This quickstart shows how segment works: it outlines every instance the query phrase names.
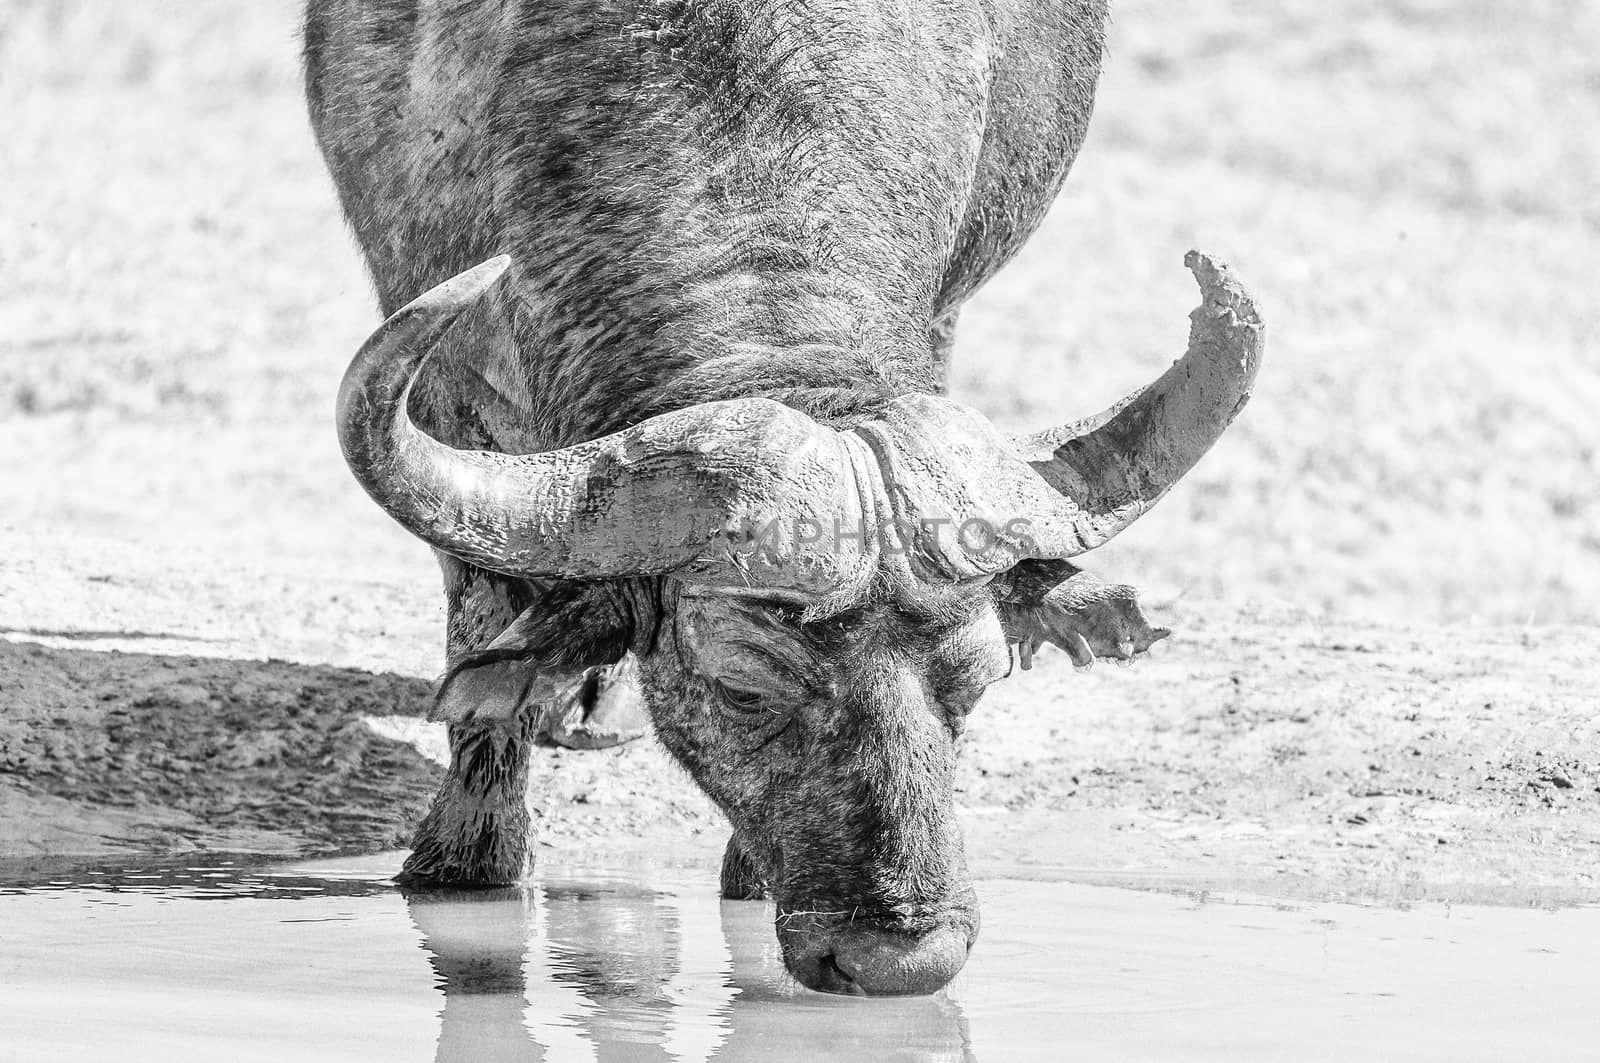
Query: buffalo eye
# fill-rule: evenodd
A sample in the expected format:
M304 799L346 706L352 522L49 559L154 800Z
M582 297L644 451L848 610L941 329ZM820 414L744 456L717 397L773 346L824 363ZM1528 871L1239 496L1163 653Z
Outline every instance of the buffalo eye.
M759 751L789 731L794 720L793 713L783 706L781 702L775 703L770 694L731 686L719 681L715 685L718 700L725 711L739 724L738 731L740 736L737 740L749 753Z
M759 692L733 687L718 681L716 688L719 698L725 707L734 712L743 715L755 714L762 711L763 695Z

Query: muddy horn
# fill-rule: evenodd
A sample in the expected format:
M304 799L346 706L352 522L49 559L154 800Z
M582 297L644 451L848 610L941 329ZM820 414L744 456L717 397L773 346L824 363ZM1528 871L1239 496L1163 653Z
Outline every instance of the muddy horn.
M1097 416L1014 440L1016 449L1039 476L1072 505L1065 522L1071 526L1071 553L1101 545L1129 525L1158 500L1203 456L1237 415L1251 394L1264 348L1264 327L1251 297L1222 262L1195 250L1184 257L1202 292L1202 304L1192 312L1187 352L1157 380ZM1053 550L1054 556L1069 556L1066 550Z
M707 403L653 417L622 432L550 452L520 455L452 448L421 431L406 412L411 383L436 342L462 312L479 301L512 263L502 255L442 283L393 314L358 351L341 384L337 407L338 432L348 466L368 493L403 526L433 546L476 565L513 575L606 578L674 571L687 578L809 593L864 579L865 559L848 551L740 551L730 548L754 524L812 519L820 512L860 515L861 500L853 463L838 435L785 406L761 398Z
M1250 394L1263 350L1264 330L1252 300L1219 261L1192 251L1185 260L1201 286L1204 301L1192 314L1188 352L1155 382L1094 417L1026 437L1005 437L979 412L934 395L907 395L890 404L880 424L862 426L892 474L896 515L903 527L964 529L958 535L922 535L913 561L925 574L960 579L998 572L1024 559L1066 559L1103 544L1143 514L1192 467L1232 421Z

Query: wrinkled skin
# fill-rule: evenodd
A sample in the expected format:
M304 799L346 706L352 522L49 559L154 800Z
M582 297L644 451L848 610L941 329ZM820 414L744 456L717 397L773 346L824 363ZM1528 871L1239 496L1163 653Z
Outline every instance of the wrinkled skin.
M515 256L520 286L475 309L446 339L412 397L415 420L449 445L523 454L592 439L671 409L730 397L761 396L789 405L830 427L846 429L900 394L941 391L960 304L1016 252L1044 215L1084 138L1098 72L1105 7L1096 0L933 0L916 3L638 0L310 0L306 25L307 92L314 128L387 315L429 286L501 251ZM525 793L529 743L590 673L633 654L655 732L727 814L735 832L723 874L730 895L773 894L785 962L806 986L840 992L901 993L934 991L959 970L978 926L954 812L951 780L962 726L985 686L1008 672L1010 643L1059 642L1075 655L1131 655L1154 639L1128 593L1082 594L1066 562L1029 562L985 585L910 588L888 579L842 613L806 621L799 608L752 597L703 597L666 576L593 583L558 578L537 585L443 556L449 670L436 711L449 722L453 763L401 877L412 886L508 884L526 874L530 851ZM594 745L629 728L593 721ZM590 723L556 713L569 738Z

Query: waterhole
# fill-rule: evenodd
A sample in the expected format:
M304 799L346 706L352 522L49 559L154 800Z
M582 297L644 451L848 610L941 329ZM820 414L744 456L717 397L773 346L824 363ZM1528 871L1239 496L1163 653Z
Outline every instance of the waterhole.
M159 865L134 862L11 873L0 881L0 1061L226 1060L539 1061L578 1063L799 1061L1260 1060L1600 1058L1600 910L1425 906L1403 909L1231 899L998 877L979 880L984 929L969 964L949 989L928 999L848 1000L808 993L782 971L769 904L719 901L711 868L546 864L526 890L406 896L389 883L399 857L385 857L264 867L222 858Z

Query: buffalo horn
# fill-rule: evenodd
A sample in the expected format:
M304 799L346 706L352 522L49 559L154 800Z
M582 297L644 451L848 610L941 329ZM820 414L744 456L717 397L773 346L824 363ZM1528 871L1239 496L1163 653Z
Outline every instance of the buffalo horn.
M1232 422L1250 396L1264 348L1264 327L1251 297L1223 263L1195 250L1184 257L1202 292L1202 304L1192 312L1187 353L1154 382L1095 417L1014 440L1016 448L1035 473L1070 504L1066 520L1072 541L1048 552L1060 556L1101 545L1133 522L1190 470Z
M789 407L760 398L704 403L654 417L605 437L543 453L514 455L449 447L417 428L406 410L411 384L434 345L462 312L479 301L512 263L502 255L445 281L396 312L365 343L348 368L338 396L337 427L346 462L366 491L400 524L438 549L478 566L511 575L601 579L672 571L695 582L812 595L860 584L870 576L872 557L856 542L799 541L792 533L750 543L762 528L810 527L823 514L861 523L861 462L839 435Z

